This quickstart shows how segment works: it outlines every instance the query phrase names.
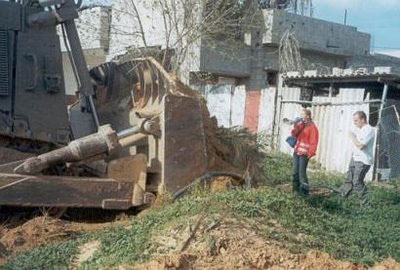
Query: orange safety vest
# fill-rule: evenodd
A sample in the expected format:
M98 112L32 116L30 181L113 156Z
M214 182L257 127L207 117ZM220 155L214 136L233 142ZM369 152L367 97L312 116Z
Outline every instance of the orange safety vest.
M291 135L297 137L297 141L293 151L299 155L305 155L309 158L313 157L316 153L318 142L319 137L318 130L315 124L311 122L304 124L303 122L299 122L291 131Z

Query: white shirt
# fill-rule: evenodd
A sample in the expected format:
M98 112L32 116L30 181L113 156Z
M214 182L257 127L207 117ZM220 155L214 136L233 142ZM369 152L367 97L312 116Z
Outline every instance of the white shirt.
M351 131L355 134L357 139L360 143L364 145L365 146L361 149L360 149L353 144L353 157L354 161L359 161L367 165L373 165L373 151L375 134L375 130L368 124L367 124L360 128L356 127L353 127Z

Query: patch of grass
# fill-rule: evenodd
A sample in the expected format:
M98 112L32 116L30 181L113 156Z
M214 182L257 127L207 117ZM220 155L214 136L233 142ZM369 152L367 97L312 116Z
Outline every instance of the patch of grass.
M292 160L291 156L284 154L275 154L266 158L264 162L261 166L264 175L262 179L262 183L266 185L273 186L288 183L292 174Z
M7 264L0 269L9 270L32 270L55 269L66 269L77 250L77 241L67 241L62 243L43 246L34 249L30 251L19 254L19 255Z
M303 251L308 248L319 249L329 253L337 258L358 263L372 264L373 262L390 256L400 261L400 215L399 206L400 194L392 190L384 189L371 189L371 200L376 207L368 209L360 209L358 199L354 198L344 201L335 196L325 197L319 196L301 197L271 189L260 189L251 191L245 191L241 190L218 194L217 199L229 206L235 214L248 218L259 218L260 224L266 224L268 219L272 218L278 221L287 231L274 231L273 238L286 242L292 248ZM305 236L299 241L291 236L301 234Z

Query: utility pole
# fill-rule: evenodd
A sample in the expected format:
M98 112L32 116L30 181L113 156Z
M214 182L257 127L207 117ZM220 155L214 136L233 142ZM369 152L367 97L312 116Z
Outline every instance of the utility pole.
M344 18L344 25L348 24L347 23L347 9L345 9Z

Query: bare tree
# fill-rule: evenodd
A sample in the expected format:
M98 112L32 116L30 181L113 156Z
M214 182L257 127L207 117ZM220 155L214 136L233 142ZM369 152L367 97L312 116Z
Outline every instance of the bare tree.
M201 42L207 42L209 47L218 46L226 46L227 50L237 45L242 44L242 36L244 25L248 25L252 23L251 17L245 15L250 12L252 0L241 1L239 0L120 0L120 5L114 5L113 19L119 23L114 23L111 31L120 36L129 35L134 38L129 40L132 51L140 52L152 50L155 45L161 45L162 49L161 61L164 63L168 60L168 53L173 49L173 57L171 60L172 69L177 70L190 55L192 46ZM129 26L125 25L129 22Z

